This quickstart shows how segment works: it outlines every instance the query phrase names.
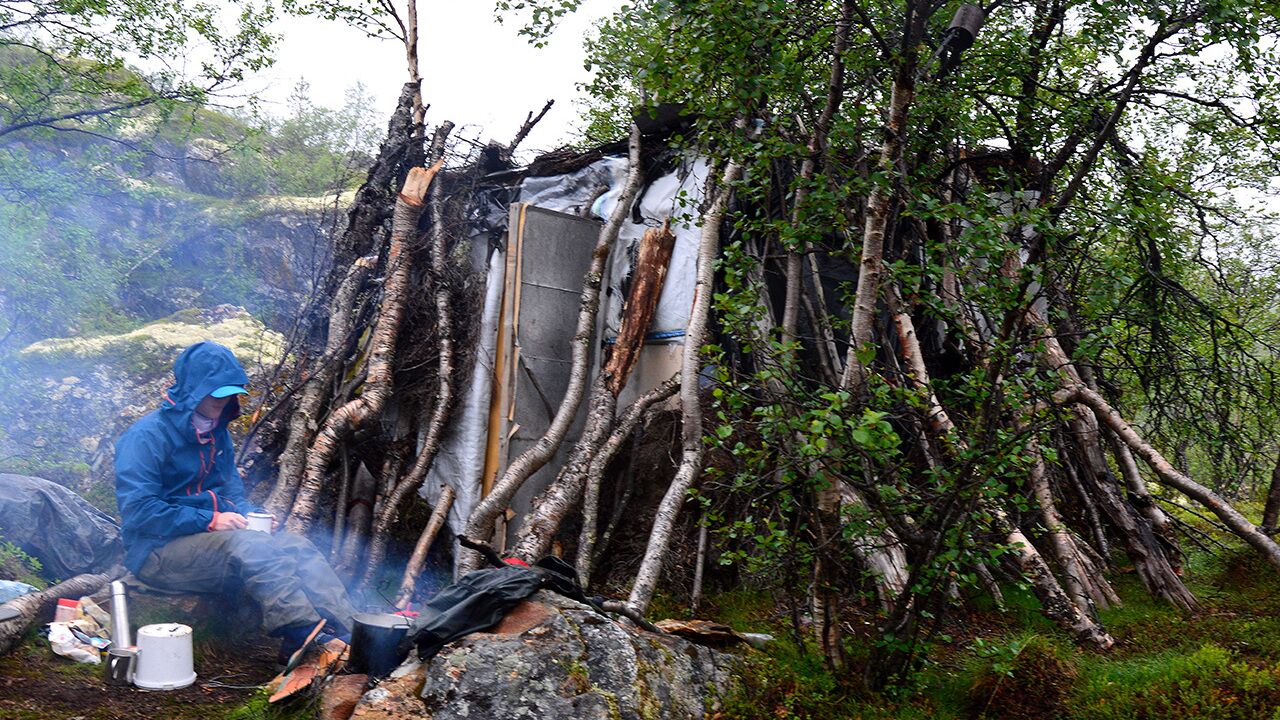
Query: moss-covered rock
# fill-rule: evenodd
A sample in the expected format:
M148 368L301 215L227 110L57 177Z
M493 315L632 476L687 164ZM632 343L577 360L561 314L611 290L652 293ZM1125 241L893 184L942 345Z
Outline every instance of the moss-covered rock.
M240 307L222 306L208 310L187 310L123 333L44 340L21 350L4 384L13 390L0 396L0 411L6 419L0 429L0 470L43 476L76 489L102 509L114 513L113 496L109 489L111 451L116 437L124 428L159 404L164 389L172 382L171 365L183 348L206 339L230 347L248 371L253 382L278 362L284 351L284 339Z
M148 377L168 369L179 350L206 339L227 346L245 366L278 359L283 352L283 337L265 326L241 308L220 306L210 311L184 310L169 317L120 334L52 339L37 342L21 350L18 357L28 366L70 369L80 366L90 371L102 366L124 371L135 377ZM69 376L62 379L59 390L63 393L86 392L77 376Z
M657 635L629 628L600 615L584 605L552 593L541 592L512 611L501 623L487 632L473 634L448 646L424 666L412 670L398 695L387 689L397 687L389 682L366 694L354 717L428 717L438 720L470 718L559 718L563 720L643 720L663 718L701 718L714 711L719 698L726 689L737 658L670 635ZM404 695L414 691L421 699ZM394 706L400 714L385 712Z

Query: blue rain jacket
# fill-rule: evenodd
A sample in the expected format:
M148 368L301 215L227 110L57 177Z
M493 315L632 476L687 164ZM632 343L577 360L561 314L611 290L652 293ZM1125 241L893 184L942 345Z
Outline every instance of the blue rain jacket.
M230 350L214 342L202 342L185 349L174 364L175 383L166 392L161 407L138 420L118 440L115 447L116 495L121 515L126 567L137 573L152 550L177 537L208 531L217 512L246 513L260 509L249 503L235 463L231 437L226 424L240 415L239 403L235 396L226 406L212 433L198 435L191 419L198 404L215 389L225 385L245 385L249 378Z

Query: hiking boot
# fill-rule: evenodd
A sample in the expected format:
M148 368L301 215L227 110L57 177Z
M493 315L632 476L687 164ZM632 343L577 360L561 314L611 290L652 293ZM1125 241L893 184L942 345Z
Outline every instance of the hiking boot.
M277 655L277 665L282 672L286 672L296 665L308 646L323 646L335 639L339 640L348 645L350 641L350 636L336 634L327 626L322 623L315 625L301 625L287 627L280 631L282 638L281 646Z

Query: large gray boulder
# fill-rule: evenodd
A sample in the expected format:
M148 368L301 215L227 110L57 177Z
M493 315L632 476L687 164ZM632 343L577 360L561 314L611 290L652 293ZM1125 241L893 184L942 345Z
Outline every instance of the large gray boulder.
M669 635L657 635L626 626L601 616L586 606L552 593L540 592L518 607L489 632L475 633L448 646L424 665L402 667L400 675L365 693L352 718L459 720L502 720L554 718L562 720L655 720L659 718L701 718L718 707L718 698L727 690L736 657Z

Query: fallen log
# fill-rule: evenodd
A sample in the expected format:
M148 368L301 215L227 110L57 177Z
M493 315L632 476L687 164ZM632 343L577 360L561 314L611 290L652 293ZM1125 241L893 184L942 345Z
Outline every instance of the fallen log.
M77 598L94 593L111 581L124 575L125 571L122 566L114 566L105 573L95 574L82 574L39 592L27 594L0 605L0 612L6 609L18 612L17 616L0 622L0 654L7 653L19 643L29 627L36 621L41 612L49 608L60 598L66 597Z

